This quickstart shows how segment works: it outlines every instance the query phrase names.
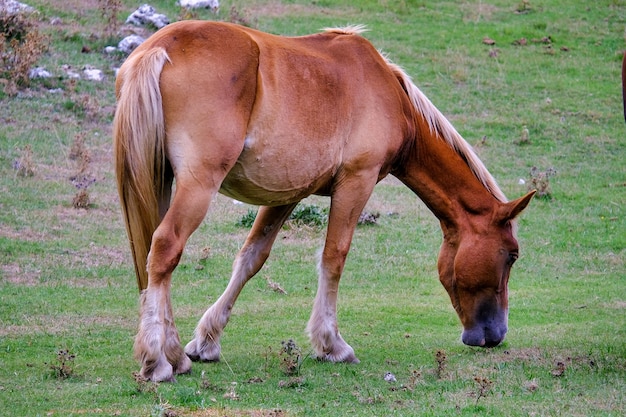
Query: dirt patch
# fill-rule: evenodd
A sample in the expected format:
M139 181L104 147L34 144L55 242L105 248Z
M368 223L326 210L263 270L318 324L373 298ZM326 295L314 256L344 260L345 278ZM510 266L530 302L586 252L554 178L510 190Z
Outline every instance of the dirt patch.
M280 2L273 1L262 4L258 4L251 6L245 8L245 12L253 17L278 18L288 16L293 16L328 15L338 16L345 15L353 15L354 11L343 9L329 8L311 5L301 4L287 4Z
M9 263L0 267L0 271L2 272L2 280L10 284L31 287L39 285L41 282L40 280L41 270L33 270L31 271L25 270L16 263Z
M89 267L106 266L119 266L131 262L130 254L126 247L122 248L114 247L104 247L91 243L87 252L83 257L84 264Z
M225 416L232 417L286 417L290 414L282 410L235 410L218 407L209 409L191 411L183 408L167 408L162 415L172 417L221 417ZM74 409L70 410L50 410L47 415L51 416L62 415L107 415L111 416L122 415L122 411L113 409ZM143 414L143 410L136 413L130 413L137 415Z
M476 357L477 360L484 363L508 363L517 361L538 363L547 361L546 360L545 356L541 349L537 348L521 348L517 349L507 349L499 352L489 351L484 351L486 352L479 351Z
M486 21L490 21L495 13L499 12L501 9L494 5L489 4L481 2L477 4L473 3L465 3L460 6L463 13L463 20L467 22L470 21L475 22Z
M253 5L245 8L248 12L256 16L260 16L276 18L288 15L300 15L298 16L317 14L324 8L317 7L312 5L294 4L284 4L281 2L269 2L271 3Z
M182 409L171 410L174 414L169 415L175 416L198 417L220 417L226 415L230 417L288 417L288 412L281 410L236 410L228 409L228 410L218 408L214 409L208 409L191 411Z
M26 324L7 325L0 328L0 337L22 337L26 334L34 335L38 334L53 335L81 334L85 332L85 328L103 327L122 328L132 331L136 329L136 324L135 320L118 316L82 316L67 314L51 316L47 315L35 316L31 316Z
M496 358L492 358L494 362L499 362L524 361L533 361L533 362L541 360L543 356L541 349L537 348L520 348L518 349L508 349L503 351L501 357Z
M0 237L4 237L10 239L12 239L29 242L34 242L38 241L45 240L50 237L46 233L38 231L35 231L27 227L19 230L17 230L7 225L0 224Z
M96 9L100 9L99 0L48 0L48 4L54 9L65 10L77 10Z
M62 281L54 280L42 279L42 270L64 266L79 270L88 270L100 267L117 267L125 265L131 265L131 261L129 251L114 247L104 247L93 243L80 251L67 250L61 253L50 253L45 256L45 260L25 266L15 262L8 263L0 266L0 274L2 281L13 285L26 287L43 286L52 287L62 285L79 288L103 288L113 285L110 280L85 276L63 277Z

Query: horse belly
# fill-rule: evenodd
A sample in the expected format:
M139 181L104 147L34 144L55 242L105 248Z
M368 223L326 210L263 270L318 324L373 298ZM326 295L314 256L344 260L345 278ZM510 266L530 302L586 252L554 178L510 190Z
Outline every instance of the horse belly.
M321 145L315 146L298 143L291 143L287 140L275 139L271 141L255 141L250 136L246 139L243 151L221 185L220 193L246 203L258 205L275 206L296 202L327 187L331 181L336 168L336 157L332 146Z

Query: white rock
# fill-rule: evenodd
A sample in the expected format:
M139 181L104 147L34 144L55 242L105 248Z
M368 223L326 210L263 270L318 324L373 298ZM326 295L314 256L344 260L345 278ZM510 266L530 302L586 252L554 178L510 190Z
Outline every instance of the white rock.
M81 79L80 74L73 70L71 66L67 64L65 64L61 66L61 67L66 74L70 79Z
M30 79L46 78L50 78L52 75L51 73L47 71L44 67L35 67L30 70L28 75Z
M145 4L141 6L128 17L126 21L127 24L133 24L138 26L142 26L148 24L152 24L159 29L165 26L170 23L169 19L163 14L156 13L156 11L154 7L148 4Z
M14 15L21 12L31 13L35 11L34 8L26 4L13 0L0 0L0 10L4 10L10 15Z
M104 53L108 55L110 55L114 53L118 50L117 47L113 46L108 46L104 48Z
M100 81L104 80L104 74L101 70L88 66L84 68L83 73L85 79L93 81Z
M219 0L178 0L177 3L180 6L186 8L209 8L215 10L219 8Z
M118 49L124 53L129 54L135 49L142 43L146 40L140 36L136 35L130 35L120 41L118 45Z
M396 382L397 380L394 374L390 372L387 372L384 377L384 380L388 382Z

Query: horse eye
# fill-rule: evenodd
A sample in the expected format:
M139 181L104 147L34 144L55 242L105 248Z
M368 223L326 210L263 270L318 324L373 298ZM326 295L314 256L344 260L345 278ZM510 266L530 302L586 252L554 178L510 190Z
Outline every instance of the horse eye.
M518 258L519 254L516 252L510 252L508 256L507 263L508 265L512 266Z

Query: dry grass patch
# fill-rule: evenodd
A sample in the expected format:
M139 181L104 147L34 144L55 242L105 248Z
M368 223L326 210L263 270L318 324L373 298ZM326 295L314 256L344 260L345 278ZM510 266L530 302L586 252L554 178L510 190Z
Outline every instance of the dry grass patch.
M463 14L463 22L472 22L489 21L493 19L493 15L501 11L501 8L491 4L480 2L465 2L459 6Z
M99 6L99 0L47 0L48 5L54 9L65 10L77 10L75 11L84 10L98 10Z
M481 363L508 363L517 361L537 363L545 359L544 352L538 348L532 347L530 348L513 348L500 351L491 351L481 352L477 357Z
M287 412L279 409L273 410L264 410L260 409L256 410L244 410L226 409L217 407L219 408L214 408L198 410L190 410L182 408L173 408L166 411L165 415L171 417L185 416L186 417L221 417L225 416L232 417L288 417L289 415Z
M604 303L603 306L608 308L620 310L625 310L626 308L626 301L623 301L619 300L621 301L616 301L612 303Z
M0 270L2 274L2 280L7 283L23 286L33 287L41 284L41 270L26 270L17 263L11 263L0 266Z
M25 324L10 324L0 328L0 337L22 337L26 334L35 335L67 335L74 334L83 335L86 328L103 327L112 328L117 330L121 329L125 329L133 333L136 329L136 316L132 314L132 319L129 320L119 315L109 315L89 316L74 314L60 314L52 316L50 315L30 316Z
M0 237L4 237L9 239L13 239L28 242L37 242L43 240L49 239L51 238L49 234L45 232L32 230L30 227L25 227L19 230L5 224L0 224Z
M321 14L331 14L334 16L340 16L342 13L336 9L332 9L308 4L291 4L275 1L271 1L265 3L257 4L246 7L245 9L255 16L262 16L265 18L279 18L289 16L296 16L300 17L309 16L315 16ZM347 16L352 13L348 10L344 12Z

